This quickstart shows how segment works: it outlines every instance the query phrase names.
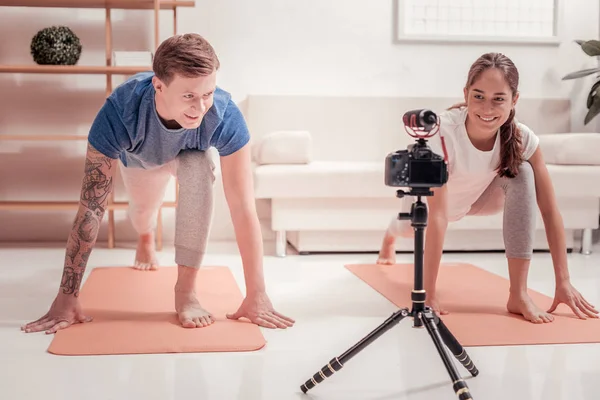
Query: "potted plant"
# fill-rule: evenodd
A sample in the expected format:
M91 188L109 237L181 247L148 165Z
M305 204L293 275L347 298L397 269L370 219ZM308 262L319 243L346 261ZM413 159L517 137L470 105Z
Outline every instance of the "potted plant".
M594 117L600 113L600 79L592 85L592 86L587 99L587 104L588 112L584 120L584 125L587 125ZM582 50L588 55L592 57L600 56L600 41L596 40L589 40L587 41L579 40L574 41L580 45ZM561 79L563 80L576 79L596 73L600 73L600 67L594 67L596 68L585 69L568 74Z

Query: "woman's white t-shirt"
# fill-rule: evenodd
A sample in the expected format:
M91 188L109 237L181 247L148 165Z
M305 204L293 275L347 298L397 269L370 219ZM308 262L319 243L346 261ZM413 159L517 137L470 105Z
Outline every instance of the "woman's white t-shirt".
M438 134L428 139L428 143L433 151L443 157L444 155L440 135L443 136L448 157L448 165L449 177L447 185L448 199L448 217L450 221L456 221L466 216L471 207L497 175L497 169L500 159L500 134L496 135L496 140L492 151L481 151L472 144L467 134L465 123L468 110L464 107L447 110L440 114L440 124ZM516 122L521 132L524 160L529 159L537 148L540 139L524 124Z

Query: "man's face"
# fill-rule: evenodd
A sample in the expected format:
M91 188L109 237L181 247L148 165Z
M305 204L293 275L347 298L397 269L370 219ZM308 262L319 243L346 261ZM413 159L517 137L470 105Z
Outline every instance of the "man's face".
M170 125L174 122L186 129L195 129L199 127L204 116L213 105L213 97L216 86L216 70L209 75L192 78L188 78L177 75L174 76L171 82L167 85L155 76L152 81L156 91L156 103L157 111L161 117Z

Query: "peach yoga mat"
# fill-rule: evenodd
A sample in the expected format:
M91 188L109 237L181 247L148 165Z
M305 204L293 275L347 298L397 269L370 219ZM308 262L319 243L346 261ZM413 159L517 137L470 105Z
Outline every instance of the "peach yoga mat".
M62 355L95 355L245 351L258 350L266 344L259 326L242 320L227 320L226 313L234 313L241 304L243 297L230 270L221 266L210 267L201 267L198 275L196 291L202 306L214 315L216 321L208 327L190 329L182 327L175 312L173 288L177 278L177 267L162 267L155 271L139 271L129 267L101 267L93 269L82 287L80 298L84 312L94 318L92 322L74 325L56 333L48 349L50 353Z
M444 307L450 314L440 316L445 324L463 346L484 346L589 343L600 342L600 319L580 320L565 304L561 304L552 314L556 317L552 323L536 324L526 321L522 317L508 312L506 308L509 285L508 280L470 264L453 264L447 263L440 266L437 290ZM414 268L412 264L380 265L354 264L345 267L401 309L407 307L411 308L410 294L413 287ZM530 289L529 294L535 303L544 310L548 310L554 300L552 298ZM400 324L413 324L412 318L403 320Z

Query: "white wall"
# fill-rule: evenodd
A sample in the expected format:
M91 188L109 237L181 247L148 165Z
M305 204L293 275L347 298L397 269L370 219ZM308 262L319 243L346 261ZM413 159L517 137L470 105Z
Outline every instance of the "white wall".
M249 94L296 94L364 96L460 96L469 66L484 51L501 51L509 55L519 67L521 75L521 95L525 97L567 98L573 102L573 131L597 131L597 122L584 128L585 102L592 79L564 82L559 79L569 72L595 66L595 61L583 53L573 39L596 39L600 30L598 1L570 0L568 8L561 4L561 33L563 40L559 46L471 45L447 44L399 44L392 41L394 1L336 0L287 0L217 1L197 0L196 7L179 11L179 32L196 31L209 39L216 49L222 64L218 82L242 105ZM0 91L2 95L0 133L85 133L103 99L104 78L100 76L61 76L0 74ZM83 142L56 144L49 143L0 142L0 199L77 199L83 167ZM0 63L30 63L29 42L37 30L50 25L65 24L75 30L85 45L80 64L104 64L104 10L69 10L0 8L0 29L10 40L0 44ZM74 212L0 212L0 240L66 240ZM152 47L152 11L113 11L115 49L120 50L142 50ZM212 233L213 241L233 238L231 225L220 184L217 188L217 205ZM124 211L117 211L117 240L131 240L134 236ZM164 11L162 15L161 40L173 32L171 13ZM172 240L173 214L166 212L166 240ZM99 240L106 239L105 225ZM119 199L124 199L119 188Z

